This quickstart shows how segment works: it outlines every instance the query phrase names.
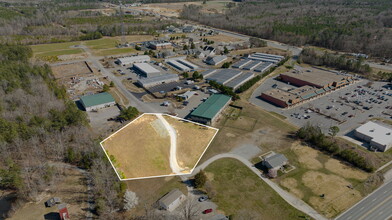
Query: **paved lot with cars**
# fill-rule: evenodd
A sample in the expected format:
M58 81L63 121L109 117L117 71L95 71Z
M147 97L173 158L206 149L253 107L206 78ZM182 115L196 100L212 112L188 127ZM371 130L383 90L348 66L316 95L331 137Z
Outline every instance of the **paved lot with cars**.
M392 111L392 91L388 87L386 82L375 82L371 83L367 80L362 80L354 84L347 86L325 95L307 102L301 105L288 109L283 109L263 100L259 97L261 93L272 88L289 89L296 87L271 78L266 80L252 95L250 101L254 104L268 111L274 112L285 116L287 120L299 127L303 126L309 122L320 126L324 132L328 132L328 128L332 126L338 126L340 129L339 135L344 135L372 118L380 118L389 119L392 117L387 113Z

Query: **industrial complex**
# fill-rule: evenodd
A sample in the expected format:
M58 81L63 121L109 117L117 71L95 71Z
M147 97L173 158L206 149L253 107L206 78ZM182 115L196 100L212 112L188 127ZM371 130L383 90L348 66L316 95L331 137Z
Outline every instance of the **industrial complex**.
M352 76L335 73L319 69L316 69L316 71L310 70L305 70L301 68L299 71L297 68L291 72L280 74L278 78L282 81L288 84L298 86L298 88L286 90L282 88L272 88L272 89L262 93L260 97L265 100L273 104L284 108L291 107L295 105L300 104L307 100L316 98L322 95L330 92L335 90L339 88L350 84L354 82Z

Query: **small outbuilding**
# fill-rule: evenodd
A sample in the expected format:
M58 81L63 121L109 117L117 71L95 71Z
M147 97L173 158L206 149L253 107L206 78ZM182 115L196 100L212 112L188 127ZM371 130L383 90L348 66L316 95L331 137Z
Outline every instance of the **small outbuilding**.
M178 189L174 189L162 197L158 202L159 208L164 210L171 211L175 210L186 198L184 194Z
M101 93L99 93L97 94L84 96L80 98L80 101L86 111L94 111L107 107L113 106L116 104L114 98L109 93L105 92Z
M270 170L270 169L277 170L281 169L283 166L287 164L288 160L283 154L275 154L273 155L268 157L264 159L263 164L266 167Z
M205 60L206 63L210 65L214 65L215 66L220 64L226 60L227 60L227 56L225 55L217 55L219 56L209 57Z

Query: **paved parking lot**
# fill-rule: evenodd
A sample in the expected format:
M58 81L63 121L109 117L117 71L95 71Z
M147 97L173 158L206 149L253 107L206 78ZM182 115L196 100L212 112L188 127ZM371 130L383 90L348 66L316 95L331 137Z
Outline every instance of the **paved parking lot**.
M286 117L288 121L299 127L303 126L307 123L318 125L322 128L324 132L328 132L328 128L332 126L338 126L340 129L339 135L343 135L348 133L365 122L373 118L380 118L389 119L392 117L383 113L392 112L392 90L386 88L387 82L374 82L370 87L364 86L370 82L364 79L356 83L337 90L321 97L290 109L283 109L267 102L259 98L261 93L270 89L276 84L277 88L295 88L295 86L289 85L283 82L271 78L266 80L259 88L257 88L250 99L252 103L268 111L275 112ZM316 114L315 110L321 112Z

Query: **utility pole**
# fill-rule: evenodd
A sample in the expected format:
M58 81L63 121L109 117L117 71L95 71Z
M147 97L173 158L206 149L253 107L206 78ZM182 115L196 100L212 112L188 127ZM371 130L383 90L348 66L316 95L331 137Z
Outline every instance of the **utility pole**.
M119 0L120 9L121 25L121 45L124 46L126 42L125 43L124 28L124 17L122 8L123 6L122 2Z

